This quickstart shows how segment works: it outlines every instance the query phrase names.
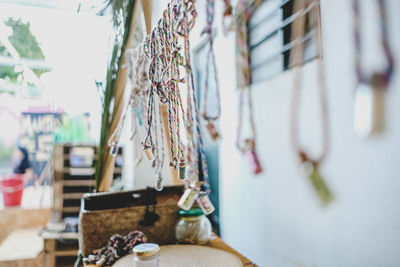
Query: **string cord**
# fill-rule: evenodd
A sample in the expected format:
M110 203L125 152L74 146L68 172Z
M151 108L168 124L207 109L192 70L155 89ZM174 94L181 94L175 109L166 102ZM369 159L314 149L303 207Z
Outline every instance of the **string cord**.
M178 160L180 165L184 161L191 173L190 179L186 179L187 183L196 184L199 175L198 164L201 160L205 192L209 193L209 182L203 142L200 130L200 121L192 68L191 66L189 34L194 25L197 14L194 4L194 0L173 0L168 5L157 25L145 39L142 45L136 50L137 61L131 60L127 62L132 71L129 75L132 85L128 106L132 108L133 114L135 108L141 110L141 115L136 118L144 128L145 134L143 142L143 149L149 149L153 155L152 166L158 176L157 188L162 180L161 174L164 162L164 140L163 117L161 105L168 105L168 127L171 158L170 165L176 167ZM183 105L178 83L186 83L187 100L186 111ZM186 154L180 134L180 124L183 120L186 132ZM124 112L120 124L111 140L115 140L120 134L127 112L128 107ZM178 36L183 38L183 57L180 52L181 48L178 41ZM181 79L179 70L182 65L185 69L185 77ZM137 126L135 121L132 125L132 135L137 134Z
M321 152L319 156L312 158L301 147L299 143L298 124L299 126L300 97L302 82L302 72L303 68L302 66L304 54L304 42L301 42L292 49L292 54L291 63L293 67L295 67L292 93L291 108L291 142L293 149L299 157L301 162L309 161L318 164L324 161L329 151L329 126L327 101L325 77L324 76L324 66L322 58L322 40L320 32L318 30L315 39L316 40L319 54L318 65L318 77L319 99L321 110L322 146ZM292 23L292 41L299 37L304 39L305 33L306 19L304 15L298 18L297 23ZM319 8L315 11L310 11L310 20L312 14L316 14L317 27L321 27ZM297 11L305 7L305 0L301 0L296 2L295 6Z
M381 44L387 63L386 67L380 72L375 72L371 75L366 73L362 71L361 64L361 49L362 51L360 28L361 30L360 13L360 0L352 0L353 14L353 25L355 48L356 55L355 58L355 63L357 79L358 83L372 84L375 88L386 89L389 84L394 71L394 59L392 51L389 44L389 40L387 17L386 0L377 0L379 10L380 30L380 39Z
M206 26L201 34L207 35L208 41L208 48L206 60L205 74L204 85L204 92L202 109L202 113L203 119L207 121L218 120L220 116L221 112L220 95L220 91L216 63L215 54L213 46L213 38L212 27L214 19L215 9L215 0L207 0L206 9L207 16L206 17ZM213 74L215 87L216 105L216 114L213 116L209 115L208 107L207 105L208 99L209 85L209 81L210 63L213 70Z
M254 119L251 84L252 82L250 62L248 40L248 35L247 28L248 22L259 3L257 1L249 0L239 0L236 7L235 22L234 26L236 33L236 55L237 77L237 85L239 89L239 107L238 114L239 112L238 125L236 139L236 144L240 151L244 152L249 149L248 144L251 143L251 149L255 150L256 146L256 131ZM247 97L247 105L250 131L250 135L246 138L242 138L244 107L244 98Z
M198 111L198 105L196 97L196 92L194 84L194 79L191 64L189 33L193 27L197 16L197 12L195 8L193 0L182 0L183 5L182 16L178 25L178 34L182 36L184 40L184 45L185 65L186 75L187 97L186 127L187 131L188 143L189 150L187 154L187 160L190 164L192 175L189 180L193 183L197 183L199 175L197 165L199 158L197 154L198 150L200 153L200 158L202 169L204 186L206 193L210 193L208 171L200 127L200 123ZM196 138L194 136L193 129L196 131Z

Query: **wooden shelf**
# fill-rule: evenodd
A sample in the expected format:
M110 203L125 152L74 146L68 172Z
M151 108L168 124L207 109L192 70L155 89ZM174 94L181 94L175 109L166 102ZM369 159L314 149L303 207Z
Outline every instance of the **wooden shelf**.
M62 212L67 213L79 213L80 209L80 207L63 207L62 210Z
M74 240L78 240L78 233L70 232L46 232L46 231L41 234L41 237L46 240L47 239L57 239Z
M53 223L61 223L63 219L68 216L77 216L80 211L80 200L84 193L88 193L89 190L95 186L94 174L95 172L94 164L97 159L97 147L93 145L77 144L79 145L66 144L68 145L55 145L53 154L54 160L53 199L53 204L52 213ZM49 267L72 266L69 262L77 256L78 248L77 239L78 241L78 233L43 232L42 236L45 244L44 266ZM89 167L72 167L70 155L74 147L93 148L94 152L92 159L84 162L92 165ZM114 177L122 174L122 167L116 167L114 171ZM61 243L59 240L70 240L72 244ZM122 149L119 149L119 155L122 155ZM82 157L86 159L86 155L82 154Z
M53 254L55 256L77 256L78 252L78 249L70 249L66 250L63 249L55 251L54 252L50 252L50 254Z
M93 180L64 180L63 183L64 186L93 186L95 185L95 181Z
M65 167L64 170L64 174L67 174L75 176L83 176L87 175L90 176L94 175L95 171L95 168L93 167Z
M94 175L95 171L95 168L93 167L66 167L63 169L63 173L66 174L73 176L90 176ZM115 167L114 169L114 173L119 174L123 173L122 172L122 168L118 167Z
M84 193L64 193L63 196L64 201L66 199L81 199L81 197L82 197Z
M64 154L63 156L64 160L70 160L70 155L68 154ZM93 160L97 160L97 155L94 155L93 158Z
M64 266L64 259L69 258L69 261L65 262L66 266L73 266L73 263L77 256L78 252L78 244L76 243L69 244L65 244L59 241L61 239L74 240L78 241L78 233L43 233L42 236L44 240L44 250L45 254L44 261L44 267L55 267ZM70 262L70 264L67 263Z

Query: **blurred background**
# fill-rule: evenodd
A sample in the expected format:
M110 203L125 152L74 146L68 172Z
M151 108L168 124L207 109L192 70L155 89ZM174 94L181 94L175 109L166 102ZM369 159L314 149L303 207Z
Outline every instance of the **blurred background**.
M386 0L387 35L395 63L393 75L384 94L383 116L384 130L367 137L358 135L354 125L355 95L357 84L356 57L362 58L362 70L368 74L385 68L387 62L381 45L380 10L377 0L359 0L361 50L354 41L354 10L349 0L306 0L308 10L294 9L294 0L264 0L249 22L249 35L254 113L257 135L257 151L264 169L261 175L253 175L248 163L235 146L239 95L236 88L235 33L223 34L222 18L223 1L216 1L215 36L214 45L221 92L222 113L219 126L223 140L217 144L205 136L205 147L211 182L212 193L210 197L217 209L211 217L215 230L226 242L261 266L400 266L400 208L397 204L400 200L400 75L398 66L400 61L400 1ZM60 157L70 160L69 175L93 177L92 161L82 173L73 174L73 168L85 166L85 159L96 153L85 150L73 150L74 146L94 147L99 143L103 96L101 92L105 81L115 34L109 14L97 15L102 1L0 0L0 177L14 176L16 165L27 155L30 163L25 165L26 183L20 208L6 208L0 194L0 243L13 230L23 227L43 227L50 219L50 209L54 209L54 165L57 146L72 150L62 150ZM322 206L309 181L299 173L298 159L291 144L291 124L292 92L297 71L290 63L291 51L297 44L291 42L292 25L299 16L308 16L313 12L320 14L315 25L309 22L304 39L305 53L300 67L302 71L301 104L299 110L299 141L313 157L322 151L321 117L318 70L324 66L328 110L329 154L319 169L335 199L327 206ZM149 162L134 166L138 157L133 142L129 141L129 130L124 129L121 139L121 150L112 190L145 188L154 185L156 179ZM199 0L195 2L199 13L191 37L192 58L199 95L203 92L206 45L205 36L200 36L205 24L205 0ZM78 215L81 194L92 191L94 181L82 183L80 191L63 191L80 195L64 203L62 218ZM152 20L155 26L168 0L153 0ZM142 40L145 30L143 13L137 15L136 45ZM177 184L170 170L166 169L163 174L167 185Z

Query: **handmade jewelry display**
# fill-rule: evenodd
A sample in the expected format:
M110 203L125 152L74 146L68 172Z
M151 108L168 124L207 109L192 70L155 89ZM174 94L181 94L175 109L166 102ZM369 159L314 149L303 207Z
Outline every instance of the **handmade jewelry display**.
M293 83L291 119L291 128L292 132L291 136L293 148L299 158L301 171L303 175L309 178L322 203L327 205L333 198L332 194L325 182L319 171L319 167L325 159L328 153L329 142L328 129L328 114L323 64L322 58L321 39L320 33L316 30L316 37L313 39L316 40L319 54L318 65L319 93L321 109L322 145L322 153L317 157L313 158L300 147L298 129L299 122L300 99L301 99L300 95L302 79L302 66L304 55L304 42L300 42L292 48L291 55L291 63L293 67L297 66L295 72ZM304 39L306 24L306 20L305 16L300 16L296 22L292 24L292 41L297 38ZM296 1L295 10L300 10L305 8L306 1L300 0L301 1ZM313 19L320 25L319 12L309 12L310 16L317 14L317 20Z
M248 40L247 27L248 21L255 10L257 6L256 1L250 0L239 0L236 7L235 21L234 22L233 28L236 34L236 55L237 77L237 85L239 89L239 116L236 142L237 146L241 152L245 155L254 174L261 174L263 171L256 148L256 133L253 110L251 82L251 72L249 54ZM247 99L247 106L248 118L250 129L250 135L244 139L242 136L244 105L245 105L244 100L245 96Z
M357 85L355 93L354 127L357 134L363 137L365 137L382 131L384 127L384 93L388 87L393 74L394 60L388 41L388 35L385 0L376 0L379 7L380 28L381 32L381 44L387 64L384 70L380 71L374 71L371 75L362 70L361 55L362 48L361 44L360 27L360 0L353 0L354 31L355 51L356 55L355 60L355 64L357 79Z
M167 128L169 135L170 161L169 166L178 170L178 178L184 181L187 189L178 204L184 209L190 209L196 199L200 206L209 214L215 210L208 197L210 191L207 166L200 129L200 121L192 68L191 64L189 34L194 25L197 14L194 4L194 0L174 0L169 3L157 25L145 39L143 43L131 56L129 61L131 88L129 103L124 111L121 121L109 140L110 147L116 147L125 121L127 112L129 108L133 111L132 120L132 138L139 139L137 128L143 126L145 134L143 138L142 147L144 154L151 164L155 171L157 180L155 186L156 190L163 190L163 185L162 168L163 170L165 152L164 145L164 121L162 109L164 106L167 114ZM183 105L180 88L180 84L185 84L186 106ZM203 181L199 182L199 161L201 164ZM214 54L211 49L210 57L216 72ZM186 140L185 145L181 137L181 131L185 131ZM180 69L185 69L185 76L181 77ZM214 8L213 3L209 3L210 9ZM209 24L212 25L212 18ZM183 122L184 127L180 127Z

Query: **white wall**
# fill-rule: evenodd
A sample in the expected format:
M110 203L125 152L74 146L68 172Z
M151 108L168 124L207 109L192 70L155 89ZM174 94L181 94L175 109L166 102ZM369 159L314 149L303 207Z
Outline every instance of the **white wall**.
M259 151L265 171L260 177L251 175L246 161L235 148L236 124L232 124L232 118L237 115L237 93L235 89L233 36L216 40L216 49L222 94L222 111L221 126L223 138L221 146L220 171L221 227L223 239L228 243L261 266L400 266L400 163L400 91L399 68L386 96L386 107L387 129L383 134L369 139L362 139L356 136L353 130L353 116L355 75L353 65L354 49L352 39L351 0L321 0L324 46L330 115L331 153L320 169L335 195L335 201L325 209L321 206L308 181L297 173L297 161L290 146L290 105L292 72L286 72L273 79L253 87L258 135ZM304 67L305 79L303 89L302 118L300 130L302 142L308 148L318 154L320 148L319 115L316 99L316 63L312 62ZM396 61L400 63L400 36L399 32L400 18L396 12L400 11L400 1L388 0L391 43L395 50ZM369 41L376 40L374 17L369 17L367 22ZM375 53L368 53L368 64L380 57ZM360 1L363 5L372 4L373 0ZM371 42L367 49L374 48ZM368 12L376 12L370 8Z

